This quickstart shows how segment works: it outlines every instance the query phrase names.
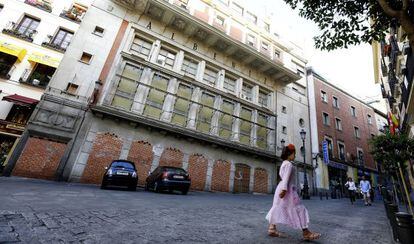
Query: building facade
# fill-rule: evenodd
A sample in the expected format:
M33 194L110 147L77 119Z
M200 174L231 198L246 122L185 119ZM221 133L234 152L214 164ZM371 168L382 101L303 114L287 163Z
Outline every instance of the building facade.
M77 30L91 1L87 0L75 2L71 0L55 1L47 0L0 0L0 7L0 134L0 173L5 166L25 127L27 122L54 74L73 36Z
M341 89L333 85L309 67L307 74L309 93L310 117L312 140L312 150L313 160L317 161L316 176L316 180L317 188L322 191L332 190L337 183L342 187L341 191L344 192L343 187L348 177L352 177L357 183L363 175L369 176L375 186L377 182L378 173L376 164L369 150L369 139L379 134L377 123L381 123L382 119L378 117L377 113L373 108ZM322 150L325 146L326 150Z
M192 177L192 189L199 190L272 193L277 181L277 175L283 141L295 144L299 150L303 144L299 133L302 128L309 133L309 115L306 82L304 75L305 59L291 44L277 38L272 32L272 25L244 8L235 1L163 1L159 0L137 1L112 1L102 0L93 2L86 13L78 30L67 50L40 103L33 114L28 127L9 161L6 174L100 184L104 168L114 159L122 158L134 161L138 169L139 185L143 185L148 172L160 165L180 166L187 170ZM302 182L305 168L310 182L312 182L310 149L304 154L297 153L298 180ZM309 136L305 143L305 148L310 148ZM41 166L33 171L35 165ZM304 155L308 164L304 164Z

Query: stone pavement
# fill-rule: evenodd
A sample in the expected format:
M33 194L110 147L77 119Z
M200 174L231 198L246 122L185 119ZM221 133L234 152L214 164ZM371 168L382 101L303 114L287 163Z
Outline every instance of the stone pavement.
M268 237L265 216L272 203L272 195L260 195L196 192L191 192L186 196L175 194L159 194L140 190L133 192L118 190L101 190L98 186L17 178L0 177L0 243L117 243L301 243L301 232L284 227L279 228L289 236L284 239ZM382 203L377 202L371 207L364 207L361 201L352 206L346 199L338 200L320 200L316 198L304 202L309 211L311 220L311 229L322 233L323 237L317 243L392 243L389 228Z

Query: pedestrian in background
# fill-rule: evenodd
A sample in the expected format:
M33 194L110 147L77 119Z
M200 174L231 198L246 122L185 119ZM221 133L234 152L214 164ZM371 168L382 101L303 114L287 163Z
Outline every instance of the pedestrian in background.
M365 206L371 206L370 192L371 188L370 182L367 179L366 181L366 176L363 176L363 178L360 183L361 192L362 192L365 204Z
M349 195L350 200L352 205L354 204L355 200L355 193L357 189L355 185L355 183L351 177L349 177L347 182L345 184L346 188L347 187Z
M279 173L281 180L276 189L273 202L273 205L266 217L269 222L268 235L275 237L285 237L282 233L278 232L276 226L278 224L284 224L296 229L301 229L303 232L303 239L309 241L319 239L322 234L312 232L308 229L309 219L308 212L304 205L301 204L299 196L297 192L295 168L292 163L295 157L296 150L294 144L290 144L284 148L281 157L284 160L280 168Z

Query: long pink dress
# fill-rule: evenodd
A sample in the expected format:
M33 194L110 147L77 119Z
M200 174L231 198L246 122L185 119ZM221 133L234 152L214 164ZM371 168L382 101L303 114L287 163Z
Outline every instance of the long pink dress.
M284 224L296 229L303 229L308 228L309 221L309 217L308 212L304 205L301 204L300 199L295 186L296 178L295 168L290 161L285 160L282 164L279 173L281 180L276 189L273 202L273 205L266 217L270 224ZM282 190L288 190L284 198L280 198L279 195Z

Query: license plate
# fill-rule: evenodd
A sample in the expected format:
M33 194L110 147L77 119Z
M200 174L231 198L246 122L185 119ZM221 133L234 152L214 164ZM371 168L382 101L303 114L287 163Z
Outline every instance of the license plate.
M119 172L118 170L117 175L129 175L129 173L127 172Z
M173 178L176 179L184 179L184 176L176 175L174 175Z

